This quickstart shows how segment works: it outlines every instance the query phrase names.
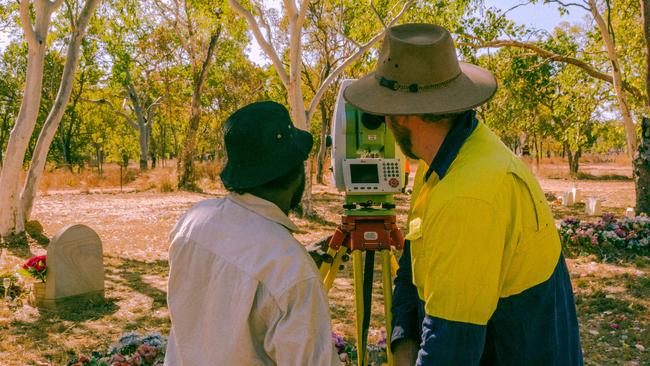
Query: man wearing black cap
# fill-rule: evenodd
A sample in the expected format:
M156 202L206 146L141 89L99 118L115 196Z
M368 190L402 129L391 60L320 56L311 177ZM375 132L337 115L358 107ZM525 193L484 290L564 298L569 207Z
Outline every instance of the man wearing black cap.
M312 146L311 134L294 127L286 108L274 102L259 102L244 107L229 117L224 126L224 136L228 161L221 174L222 181L230 194L224 198L202 201L189 210L177 223L171 234L168 304L172 323L165 365L340 365L332 343L328 302L316 266L302 245L290 233L299 230L286 215L299 204L304 188L304 163Z
M442 27L431 24L405 24L388 29L375 72L347 86L343 96L349 103L365 112L384 116L405 155L419 161L409 213L407 241L395 282L392 311L393 327L390 345L394 353L396 365L502 365L577 366L583 364L573 293L554 220L540 186L525 164L512 153L487 126L479 121L473 109L488 101L497 90L497 84L490 72L477 66L458 61L450 33Z

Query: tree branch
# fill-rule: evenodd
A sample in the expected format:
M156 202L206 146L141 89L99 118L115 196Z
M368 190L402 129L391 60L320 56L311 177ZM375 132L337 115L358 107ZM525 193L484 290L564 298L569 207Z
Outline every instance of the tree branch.
M556 3L564 7L578 7L583 9L587 11L587 12L591 12L591 9L587 6L583 4L577 3L568 2L564 2L559 0L552 0L548 2Z
M645 53L646 65L646 106L647 112L650 116L650 1L646 0L643 0L641 4L641 8L643 23L644 35L646 51Z
M81 98L82 101L94 104L101 105L106 105L114 112L119 115L123 117L129 125L137 131L139 128L138 124L127 114L121 111L122 110L117 110L112 104L112 103L107 100L103 98L98 100L94 100L85 98Z
M323 82L314 96L307 111L307 121L310 121L322 97L326 90L330 85L345 68L346 67L357 59L364 53L370 49L370 47L384 36L386 30L391 27L405 14L409 7L413 4L414 0L409 0L395 17L391 21L384 30L376 35L369 41L362 46L335 69Z
M56 0L52 1L47 1L48 12L51 14L52 13L55 11L63 4L64 0Z
M35 31L33 27L29 12L30 0L20 0L19 6L20 16L20 20L21 26L25 34L28 45L37 45L38 42Z
M270 44L273 49L275 49L275 46L273 40L273 33L271 28L265 17L263 12L259 6L255 5L255 8L260 15L259 17L260 19L261 26L266 30L267 36L266 41Z
M76 28L76 22L75 15L73 10L73 6L70 2L69 0L65 0L64 2L65 2L68 15L72 30Z
M260 30L260 28L253 14L247 10L236 0L228 0L230 5L242 16L245 18L258 44L271 60L275 67L279 77L284 86L288 88L289 82L288 76L282 62L273 46L266 41Z
M310 0L302 0L301 3L296 26L298 29L302 29L302 27L304 23L308 9L308 7ZM289 1L293 2L293 0Z
M296 16L296 15L298 11L296 8L294 1L295 0L283 0L287 14L287 17L292 18L290 17Z
M370 7L377 18L382 25L385 30L387 28L385 23L383 19L382 19L375 6L373 0L371 0L369 1Z
M153 121L153 115L156 107L160 105L161 103L162 97L158 97L153 103L148 106L146 110L147 118L147 125L151 125Z
M532 51L539 56L555 61L566 63L579 67L589 75L597 79L613 84L613 79L611 75L597 70L589 64L581 60L571 57L557 54L553 52L544 49L534 44L530 43L513 40L495 40L484 42L480 44L476 44L467 42L457 42L458 45L470 47L475 49L484 48L498 48L509 47L525 49ZM623 85L625 89L637 98L644 99L643 95L640 90L624 81ZM460 34L463 36L468 36L468 38L477 38L464 34Z

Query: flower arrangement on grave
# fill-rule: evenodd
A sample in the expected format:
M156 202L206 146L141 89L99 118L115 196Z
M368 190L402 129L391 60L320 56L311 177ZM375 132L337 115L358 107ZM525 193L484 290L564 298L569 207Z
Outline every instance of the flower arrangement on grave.
M646 216L639 216L632 218L624 217L617 220L613 214L604 214L600 220L596 222L585 222L578 219L570 217L563 220L560 225L559 230L563 245L576 247L588 252L592 252L602 254L605 249L610 248L615 248L628 251L642 255L650 256L650 218Z
M43 283L45 283L47 274L46 256L44 255L42 256L36 256L28 259L22 266L18 271L22 275L26 277L30 277L39 280Z
M345 340L343 336L335 332L332 332L332 340L343 365L352 365L356 364L357 356L357 351L355 346ZM386 334L384 329L382 327L380 337L376 343L367 346L367 358L370 365L379 366L385 365L387 361L386 348Z
M68 362L67 366L162 366L163 364L166 346L166 341L160 333L152 333L141 336L136 333L131 332L123 334L117 342L110 346L109 350L105 353L97 352L92 352L90 356L82 355L75 357Z

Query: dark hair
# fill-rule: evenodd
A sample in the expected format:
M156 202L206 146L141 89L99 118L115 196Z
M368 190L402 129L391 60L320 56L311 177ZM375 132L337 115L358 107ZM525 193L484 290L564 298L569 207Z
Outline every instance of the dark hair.
M226 191L233 192L239 194L249 193L254 191L265 190L280 190L287 189L295 180L299 178L305 174L304 169L304 163L298 164L288 172L275 179L271 181L255 187L245 188L237 188L224 184Z
M420 116L422 120L433 123L448 119L452 121L456 120L458 118L466 113L466 111L462 111L462 112L443 114L424 114Z

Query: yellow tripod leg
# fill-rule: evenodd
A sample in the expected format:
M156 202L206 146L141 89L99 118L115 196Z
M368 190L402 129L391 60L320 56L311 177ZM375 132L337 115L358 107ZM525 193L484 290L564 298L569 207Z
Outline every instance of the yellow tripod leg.
M396 257L393 251L391 249L390 251L390 264L391 262L390 272L393 278L395 278L397 274L398 273L396 273L399 267L399 265Z
M358 250L354 250L352 253L353 275L355 296L356 318L356 327L357 335L356 339L357 353L357 366L366 366L365 360L366 358L366 350L362 343L363 333L364 304L363 297L363 278L362 251Z
M390 340L392 332L392 314L391 310L392 304L392 262L394 258L393 252L390 249L381 251L382 263L383 295L384 299L384 303L386 338L386 350L388 365L393 366L393 356L390 347Z
M320 270L321 278L324 280L327 275L330 271L332 264L333 263L322 262L319 269ZM330 248L329 247L326 254L334 258L335 257L337 252L336 249Z
M343 260L343 257L347 251L347 248L341 246L336 254L335 254L333 262L329 271L325 276L323 281L326 292L329 292L332 286L338 272L340 266Z

